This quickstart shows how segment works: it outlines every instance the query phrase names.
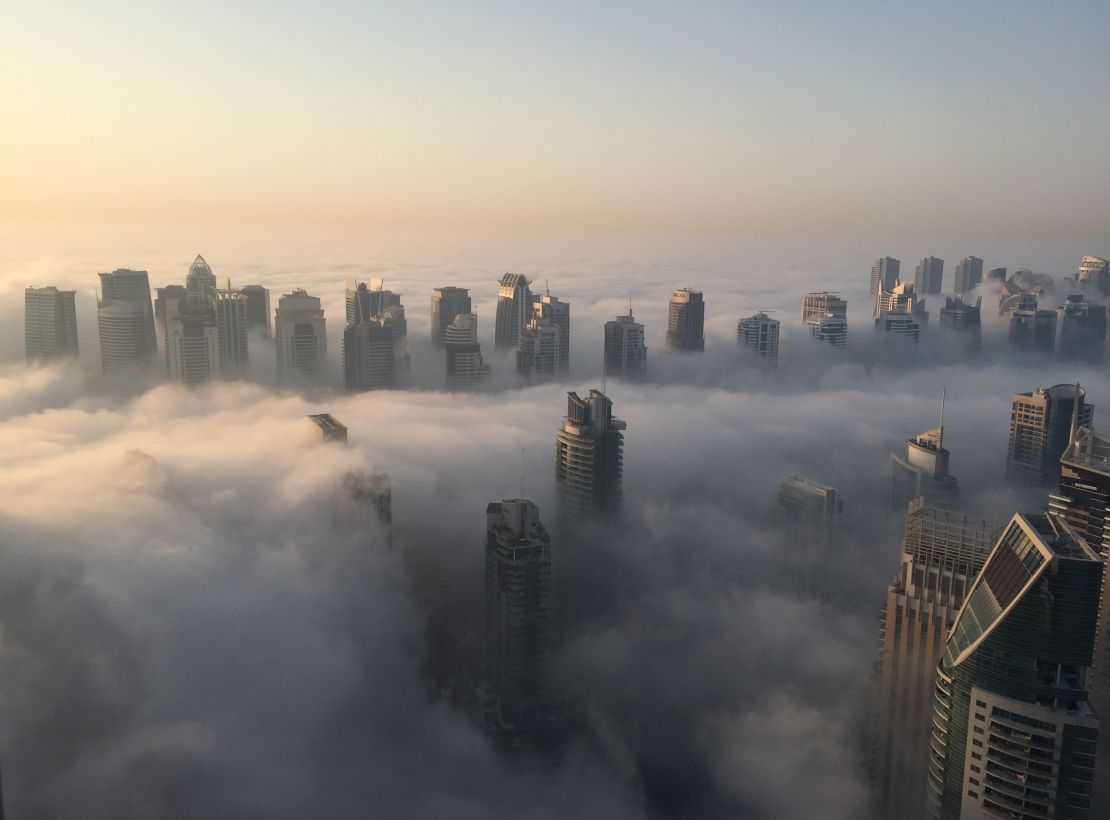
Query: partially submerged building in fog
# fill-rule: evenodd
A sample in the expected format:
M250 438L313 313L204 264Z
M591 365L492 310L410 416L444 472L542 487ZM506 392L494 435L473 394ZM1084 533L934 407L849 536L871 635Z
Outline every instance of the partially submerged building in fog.
M1059 384L1052 387L1013 395L1006 472L1009 481L1025 484L1052 484L1058 479L1060 459L1071 440L1073 427L1091 427L1094 406L1085 402L1086 391L1078 385Z

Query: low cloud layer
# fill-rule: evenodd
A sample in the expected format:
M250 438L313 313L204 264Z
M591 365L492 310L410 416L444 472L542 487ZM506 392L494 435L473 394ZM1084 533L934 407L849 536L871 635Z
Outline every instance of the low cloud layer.
M324 389L305 395L254 383L221 383L194 390L164 384L127 399L116 398L90 367L0 366L0 760L9 816L113 818L452 817L760 818L867 817L867 693L885 585L897 571L903 514L888 508L889 457L909 437L936 424L941 387L947 387L946 439L968 511L995 519L1044 503L1040 494L1017 495L1002 483L1011 392L1080 378L1096 406L1110 402L1110 380L1095 367L1013 358L987 312L983 357L960 364L934 344L903 360L876 344L861 316L847 357L811 342L784 314L784 366L770 374L739 357L732 340L737 315L796 299L821 281L815 272L799 276L786 294L705 269L720 296L706 356L677 360L651 341L652 384L607 384L618 415L626 420L624 527L590 533L588 552L554 551L568 590L555 672L580 698L585 729L559 759L501 756L463 715L435 696L427 676L442 596L458 599L459 631L474 636L480 611L485 504L524 491L553 523L553 436L565 409L565 390L600 386L595 342L604 318L620 310L621 271L580 288L596 260L552 290L575 304L576 363L569 383L464 396L441 393L431 381L410 390L346 396ZM784 554L794 546L777 535L768 510L781 480L795 473L836 485L845 502L840 548L822 566L832 592L822 601L804 595L783 574ZM393 484L393 546L346 509L341 478L351 470L384 470ZM432 366L421 287L452 281L445 268L413 277L410 330L417 373ZM350 447L323 447L304 432L304 414L331 411L350 427ZM656 270L649 287L653 301L667 284L700 284ZM330 269L301 283L321 289L345 273ZM17 290L5 276L4 310ZM484 335L492 331L492 311L483 309ZM82 349L95 352L95 334L86 333Z

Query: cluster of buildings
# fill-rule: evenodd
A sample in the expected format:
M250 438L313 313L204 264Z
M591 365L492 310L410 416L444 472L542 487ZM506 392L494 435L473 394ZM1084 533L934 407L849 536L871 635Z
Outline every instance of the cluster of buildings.
M1105 606L1107 578L1104 571L1110 552L1110 442L1093 432L1093 409L1080 385L1063 384L1013 395L1006 469L1009 481L1026 487L1054 487L1041 513L1015 513L1008 522L992 522L962 510L957 482L950 472L942 425L908 441L905 456L892 457L892 500L907 510L900 571L888 588L881 625L873 701L873 772L880 816L945 820L960 818L1094 818L1107 808L1092 805L1095 778L1110 773L1110 751L1099 740L1099 715L1110 714L1110 608Z

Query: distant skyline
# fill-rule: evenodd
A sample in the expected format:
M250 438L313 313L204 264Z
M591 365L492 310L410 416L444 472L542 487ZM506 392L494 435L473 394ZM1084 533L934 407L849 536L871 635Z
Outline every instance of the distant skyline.
M335 2L307 6L291 3L34 3L12 0L0 14L6 127L0 132L0 222L260 223L357 225L384 229L583 230L870 235L1105 237L1110 227L1105 198L1110 186L1110 113L1104 101L1110 51L1096 46L1110 35L1110 7L1104 4L946 3L910 7L865 2L814 5L614 2L603 4L420 3L403 8Z

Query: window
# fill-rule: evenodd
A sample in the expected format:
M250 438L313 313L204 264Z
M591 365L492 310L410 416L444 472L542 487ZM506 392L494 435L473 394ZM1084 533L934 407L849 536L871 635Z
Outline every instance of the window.
M982 759L982 755L978 753L972 751L971 756L973 759L981 761Z

